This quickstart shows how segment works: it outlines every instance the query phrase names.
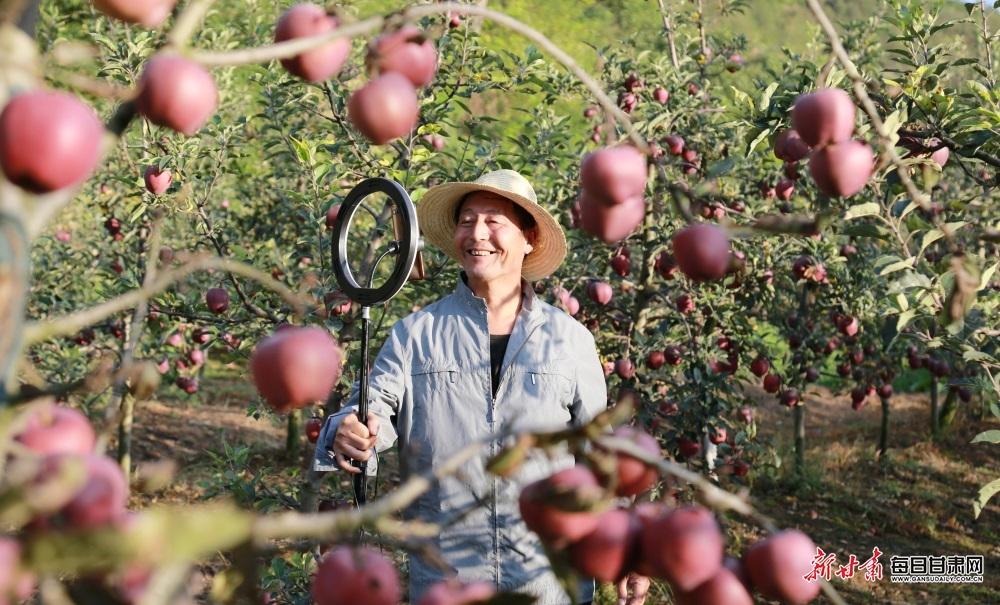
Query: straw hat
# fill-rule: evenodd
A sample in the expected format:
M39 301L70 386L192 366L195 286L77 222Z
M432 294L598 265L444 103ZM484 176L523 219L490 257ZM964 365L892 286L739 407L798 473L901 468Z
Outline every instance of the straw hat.
M522 277L530 282L551 275L561 264L568 252L565 235L555 218L538 203L534 190L525 177L513 170L504 169L485 173L473 182L460 182L440 184L427 191L417 206L418 221L425 240L442 250L450 257L461 263L461 257L454 244L454 232L456 225L454 218L456 205L466 194L477 191L487 191L506 198L517 204L533 216L537 224L537 241L533 243L533 250L523 258Z

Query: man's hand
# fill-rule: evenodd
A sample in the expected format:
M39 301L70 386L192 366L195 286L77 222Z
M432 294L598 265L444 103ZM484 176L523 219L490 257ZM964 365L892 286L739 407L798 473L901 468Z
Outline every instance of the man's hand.
M369 411L367 426L363 425L354 413L346 415L339 425L335 435L332 449L339 467L350 473L359 473L360 469L352 465L351 460L366 461L371 457L379 427L379 418L373 413Z
M618 598L617 605L644 605L651 583L650 578L634 573L630 573L627 577L623 578L618 584L617 588L618 592Z

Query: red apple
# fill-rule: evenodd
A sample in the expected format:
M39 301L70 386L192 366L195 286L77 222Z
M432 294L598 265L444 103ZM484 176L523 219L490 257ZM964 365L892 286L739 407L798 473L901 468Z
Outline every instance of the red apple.
M290 327L273 333L258 344L251 357L250 368L256 388L271 407L281 414L320 401L325 401L340 376L342 353L339 346L326 329L319 327Z
M176 0L93 0L94 7L107 15L117 19L132 23L137 23L149 28L155 28L161 25L170 14L172 10Z
M774 142L774 155L778 158L791 163L797 162L807 156L810 152L810 148L794 129L787 129L779 133Z
M771 366L769 360L765 357L759 355L750 363L750 370L755 376L762 377L768 374Z
M305 423L305 433L307 438L310 443L316 443L320 435L323 424L323 419L317 416L313 416Z
M210 288L206 293L206 303L209 309L212 313L219 314L223 313L229 308L230 300L228 292L223 288Z
M630 258L623 254L616 254L611 261L611 267L616 273L622 277L628 276L630 272Z
M135 101L137 111L152 122L190 136L196 133L207 121L215 111L218 103L218 93L213 77L203 66L190 60L174 55L156 55L147 62L138 85L139 91Z
M787 407L793 407L800 402L800 393L795 389L787 389L782 391L779 397L780 402Z
M48 477L60 472L65 464L82 464L84 473L83 483L63 505L53 514L38 520L40 527L66 527L80 530L96 528L123 520L126 514L126 504L128 496L127 484L121 469L115 461L103 455L89 454L80 456L73 454L57 454L46 458L40 473L40 477Z
M12 183L32 193L47 193L79 184L90 176L97 165L104 128L94 111L70 93L36 90L19 94L11 98L0 114L0 168Z
M680 294L675 300L675 305L678 311L683 314L688 314L694 311L695 307L695 304L692 297L687 294Z
M818 582L811 582L803 578L813 569L812 561L816 554L816 546L808 536L799 530L792 529L779 532L753 545L744 553L743 562L752 583L763 596L792 604L803 605L809 602L818 595L820 587Z
M731 253L729 239L725 230L714 225L704 224L695 224L687 227L676 233L673 238L673 255L683 273L694 281L719 280L726 275L730 262Z
M405 76L416 87L426 86L432 81L437 70L438 57L435 46L423 31L413 25L406 25L395 32L382 35L373 42L370 48L370 60L381 75L387 72L397 72Z
M689 592L676 594L676 605L753 605L753 600L745 586L732 571L722 566L716 574Z
M169 188L172 182L172 175L171 171L166 169L160 170L158 166L150 165L145 169L144 176L144 182L147 190L154 195L160 195L166 192Z
M850 316L843 316L837 323L838 330L843 334L847 336L854 336L858 333L860 326L860 322L856 317Z
M653 92L653 97L655 101L663 105L667 104L669 97L669 92L665 88L661 87L656 87Z
M602 305L606 305L611 301L613 294L613 289L608 283L601 281L595 281L588 284L587 291L589 298L593 301Z
M341 207L341 204L332 204L327 210L325 217L325 224L327 228L331 230L335 227L335 223Z
M665 279L670 280L675 276L678 270L678 266L676 260L670 252L665 250L659 254L654 263L654 269Z
M545 541L557 548L575 542L590 533L597 527L600 517L599 512L584 510L567 510L557 507L549 501L553 495L565 495L576 493L580 498L588 500L601 491L597 477L586 467L578 465L559 471L552 475L524 487L519 498L519 509L526 526L537 534Z
M578 201L580 212L580 229L600 239L606 243L615 243L630 235L642 222L645 215L645 200L640 196L631 198L619 204L608 206L601 199L593 198L587 190L582 190Z
M574 296L570 296L567 300L566 305L566 310L569 315L574 316L579 312L580 308L580 304L578 299Z
M604 582L616 582L629 573L628 569L635 547L635 540L638 534L632 526L638 522L628 511L620 509L611 509L598 516L598 524L594 530L569 547L569 555L572 566L583 575Z
M849 140L843 142L829 145L812 153L809 162L810 172L819 189L831 197L848 197L863 189L872 174L874 167L874 160L871 147L864 143L854 140Z
M676 156L681 156L684 151L685 146L685 142L683 138L677 135L668 135L664 140L670 154Z
M647 525L641 536L641 552L643 557L649 559L650 566L657 571L658 575L666 579L680 592L690 591L717 574L722 567L724 544L723 536L711 512L701 506L688 506L673 511Z
M775 188L776 195L778 199L788 201L794 195L795 189L795 185L793 181L787 178L779 180Z
M802 95L797 98L792 109L792 124L794 129L807 144L814 147L847 141L854 132L856 107L850 97L845 91L835 88L824 88L811 93Z
M178 376L175 382L176 386L190 395L196 393L198 390L199 385L197 379L195 378L184 376ZM178 369L187 369L182 363L181 360L177 360Z
M683 436L678 438L678 446L681 456L688 458L698 455L701 448L700 442Z
M764 377L763 384L764 390L769 393L777 393L780 388L782 381L781 375L773 374L768 374Z
M718 427L709 433L709 439L713 444L717 445L721 444L725 442L727 438L727 430L723 427Z
M363 603L367 605L397 605L403 596L397 571L393 563L374 548L363 546L359 547L341 546L327 553L320 562L312 580L311 594L316 605L355 605Z
M647 356L646 363L647 367L653 370L659 369L661 367L666 364L666 358L663 352L654 350L649 352Z
M682 350L677 345L667 345L664 350L664 356L667 363L673 366L679 365L683 359Z
M623 454L617 454L617 473L618 477L615 492L619 496L633 496L641 493L653 486L658 476L657 469L631 456ZM644 430L628 426L619 427L613 432L613 436L631 441L641 449L656 459L660 459L661 455L659 442Z
M588 192L589 196L607 205L621 204L636 197L642 197L645 191L647 175L647 165L645 156L637 149L630 145L620 145L591 152L585 157L581 165L580 175L582 187Z
M419 115L419 105L416 90L411 82L404 76L396 72L388 72L371 80L364 86L352 94L348 103L348 114L352 123L364 136L377 145L381 145L411 132L416 125Z
M316 82L327 80L340 72L350 53L352 43L346 38L339 38L328 43L290 58L282 59L281 64L287 71L307 81ZM328 14L322 7L309 3L299 3L283 13L276 26L274 41L279 42L318 35L337 29L339 24L337 18Z
M75 409L53 404L45 404L34 407L27 414L27 418L23 428L13 437L16 441L37 454L88 454L93 452L96 442L96 435L87 417L81 412Z
M615 364L615 372L623 379L629 379L635 376L635 364L629 359L622 358L624 359L618 359Z

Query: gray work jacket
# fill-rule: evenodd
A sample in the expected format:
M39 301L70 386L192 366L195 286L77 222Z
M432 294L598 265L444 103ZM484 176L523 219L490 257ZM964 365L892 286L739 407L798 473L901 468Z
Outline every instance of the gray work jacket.
M454 452L470 442L509 427L516 431L550 430L586 422L608 405L605 379L592 334L569 314L537 298L531 286L522 279L522 309L517 316L502 365L496 398L492 396L487 304L466 285L464 272L453 293L395 323L370 371L369 409L381 419L375 450L384 451L398 441L402 477L437 468ZM406 516L440 524L442 533L431 541L463 581L492 581L498 590L525 592L537 596L539 605L562 605L570 602L554 575L537 536L525 527L518 510L518 495L523 485L575 464L573 456L564 449L550 458L540 453L531 457L511 479L501 479L485 471L484 462L504 445L495 441L478 456L422 496L406 512ZM359 385L355 382L347 407L327 419L317 443L314 466L317 471L338 470L331 448L337 427L346 414L356 413ZM416 602L430 584L446 576L414 554L410 559L410 602ZM591 599L593 581L581 584L581 602Z

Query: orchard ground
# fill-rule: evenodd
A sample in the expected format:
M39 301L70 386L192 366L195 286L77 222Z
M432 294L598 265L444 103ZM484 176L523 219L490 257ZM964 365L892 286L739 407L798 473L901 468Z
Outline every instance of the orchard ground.
M807 391L807 471L802 481L791 481L791 413L758 388L746 393L758 402L755 412L761 438L772 441L785 465L752 469L748 478L756 504L782 527L797 527L807 532L823 550L837 554L837 565L845 563L852 553L865 562L876 546L883 552L884 580L866 583L861 572L849 582L833 581L850 604L983 604L1000 602L1000 504L995 499L974 522L970 500L980 486L1000 474L1000 461L989 444L969 444L976 432L1000 426L995 419L973 420L965 409L936 444L928 438L928 402L925 394L902 393L892 398L892 432L889 464L883 469L874 454L881 408L871 403L857 413L851 409L849 394L836 396L819 387ZM301 456L289 457L285 454L285 423L273 416L248 416L246 404L256 398L252 387L241 375L240 365L209 364L199 394L188 398L175 389L160 393L165 397L139 405L136 418L135 451L136 464L172 458L180 467L173 483L161 492L133 495L132 508L142 508L155 503L189 504L212 496L228 473L236 473L248 482L257 475L256 502L265 504L269 494L292 493L313 447L302 438ZM966 555L983 555L986 564L983 584L899 584L888 581L889 559L892 555ZM738 521L728 528L727 552L738 552L761 536L758 527ZM350 485L342 475L325 477L321 497L350 501ZM385 491L399 479L394 454L384 455L379 490ZM218 559L201 568L207 591L209 577L224 566ZM657 584L647 604L665 602L665 587ZM229 445L229 460L244 460L244 466L227 467L224 443ZM725 476L721 484L736 491L741 485ZM598 603L615 603L606 586Z

